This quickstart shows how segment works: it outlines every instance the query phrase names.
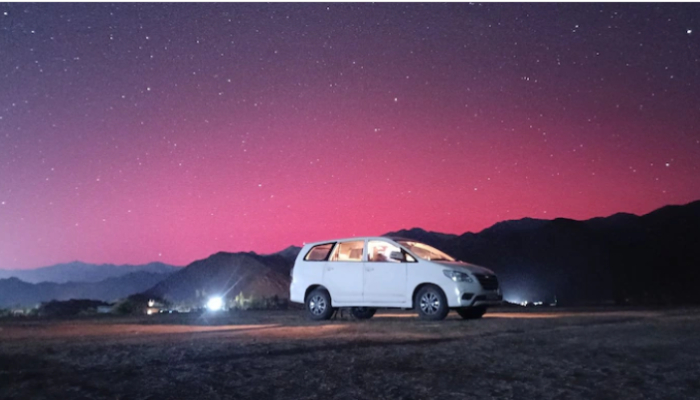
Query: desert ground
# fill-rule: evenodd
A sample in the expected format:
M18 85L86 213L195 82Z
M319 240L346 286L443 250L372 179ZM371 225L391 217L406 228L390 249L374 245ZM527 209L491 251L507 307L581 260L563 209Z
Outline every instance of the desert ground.
M0 399L450 399L700 399L700 308L652 309L492 309L480 320L462 321L454 312L443 322L423 322L409 312L381 312L369 321L355 321L344 315L327 322L309 322L300 311L242 312L214 315L162 315L127 318L109 317L62 320L8 320L0 322Z

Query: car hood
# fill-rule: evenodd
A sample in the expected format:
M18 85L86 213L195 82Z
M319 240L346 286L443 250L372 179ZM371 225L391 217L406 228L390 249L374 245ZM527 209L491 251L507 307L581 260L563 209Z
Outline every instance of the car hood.
M464 262L460 261L432 261L436 263L453 269L458 270L468 271L474 273L478 273L491 275L495 275L495 273L487 268Z

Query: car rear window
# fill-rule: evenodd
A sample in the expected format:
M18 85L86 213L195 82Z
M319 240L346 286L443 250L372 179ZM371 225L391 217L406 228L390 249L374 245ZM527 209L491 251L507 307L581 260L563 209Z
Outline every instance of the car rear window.
M323 261L327 260L329 254L334 244L335 243L326 243L328 244L323 244L312 247L306 255L304 260L309 261Z

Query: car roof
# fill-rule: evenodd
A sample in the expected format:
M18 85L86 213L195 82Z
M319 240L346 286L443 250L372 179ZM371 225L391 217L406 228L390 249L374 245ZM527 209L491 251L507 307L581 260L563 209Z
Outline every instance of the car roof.
M307 243L303 246L314 246L333 242L346 241L353 241L376 240L390 240L394 241L399 240L411 240L407 239L392 237L382 236L357 236L359 237L354 237L338 238L320 241L309 243Z

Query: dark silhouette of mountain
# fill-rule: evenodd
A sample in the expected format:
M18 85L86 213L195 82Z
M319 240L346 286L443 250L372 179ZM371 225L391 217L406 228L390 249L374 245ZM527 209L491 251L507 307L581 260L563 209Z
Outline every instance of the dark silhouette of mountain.
M35 306L42 302L54 300L85 299L108 301L113 301L146 290L166 278L169 275L142 271L138 271L118 277L109 278L99 282L74 282L62 283L44 282L35 284L25 282L17 278L0 279L0 307L28 307Z
M279 252L275 253L273 253L282 257L289 262L294 263L301 249L301 247L300 247L292 245Z
M389 233L385 235L413 239L432 245L462 260L491 268L498 274L506 298L510 300L549 300L556 298L563 305L588 304L606 302L662 304L683 303L700 303L700 247L700 200L683 206L667 206L642 216L623 213L581 221L562 218L544 220L527 218L515 221L503 221L478 233L446 234L415 228ZM62 285L47 283L34 285L15 279L0 280L0 304L26 304L53 299L84 298L111 300L139 292L201 307L211 295L221 295L233 300L241 292L244 296L288 298L291 267L300 249L291 245L288 249L269 255L221 252L178 269L164 279L147 284L147 279L137 279L143 285L141 289L131 286L117 293L116 288L124 285L116 278L97 283L93 292L78 291L76 282ZM61 287L60 296L56 294L57 287Z
M429 244L431 242L447 242L455 239L459 236L452 234L447 234L435 232L426 231L420 228L415 227L407 230L403 229L392 233L393 236L398 237L403 237L421 241L421 242Z
M594 229L613 229L622 227L626 226L633 227L639 217L637 215L626 213L617 213L608 217L598 217L594 218L584 221L587 225Z
M529 218L524 218L519 220L510 220L499 222L490 227L485 229L480 233L489 233L493 234L515 232L526 231L539 228L550 222L550 220L546 220Z
M462 260L491 268L499 275L506 298L517 300L548 300L556 297L560 304L581 304L614 301L618 303L700 303L700 292L696 289L700 283L700 200L683 206L667 206L642 216L620 213L608 217L579 221L561 218L550 220L524 219L499 223L478 233L466 233L457 237L414 229L389 233L384 236L399 236L426 242Z
M204 305L210 296L223 296L230 300L242 293L245 297L272 297L289 298L290 271L294 261L288 257L293 252L288 248L281 253L277 253L270 255L258 255L254 253L233 253L219 252L205 259L196 261L176 272L147 291L146 294L163 298L176 303L185 303L195 307Z
M140 271L149 272L158 274L174 272L178 267L173 266L158 262L154 262L142 265L90 264L76 261L74 262L59 264L35 269L23 270L6 270L0 269L0 279L14 277L29 283L52 282L56 283L79 282L98 282L108 278L121 276Z

